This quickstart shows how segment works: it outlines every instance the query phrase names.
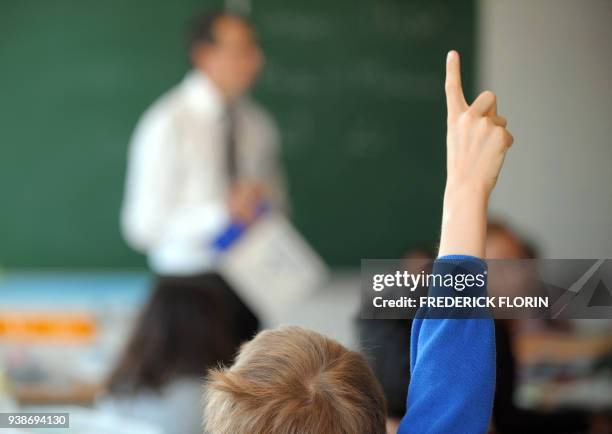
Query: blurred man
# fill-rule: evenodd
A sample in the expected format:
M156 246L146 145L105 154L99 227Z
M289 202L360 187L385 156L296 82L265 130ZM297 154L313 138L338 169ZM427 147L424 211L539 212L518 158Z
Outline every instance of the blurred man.
M250 338L256 329L257 320L214 271L215 253L213 242L230 223L248 224L255 218L258 209L264 202L269 206L282 206L284 196L277 156L277 130L270 116L259 106L244 95L253 84L263 64L263 56L252 28L243 18L224 12L216 12L200 18L195 24L190 39L190 56L193 67L182 82L163 96L148 109L139 122L130 145L126 190L121 219L125 239L135 249L147 254L150 266L156 274L178 276L201 281L203 287L221 284L227 287L231 305L240 307L238 315L244 325L243 338Z

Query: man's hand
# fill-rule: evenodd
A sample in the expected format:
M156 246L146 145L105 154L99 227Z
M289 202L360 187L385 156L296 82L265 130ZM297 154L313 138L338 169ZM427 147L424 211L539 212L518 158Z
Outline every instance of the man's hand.
M263 198L264 189L261 183L242 181L236 183L232 186L228 200L228 206L232 220L245 224L251 223L257 217L257 210L260 205Z
M452 51L447 55L445 87L448 113L447 124L447 180L445 194L439 255L464 254L483 257L486 233L488 199L498 177L507 151L513 142L513 138L506 128L506 120L497 114L496 95L489 91L482 92L470 107L465 100L461 84L460 63L458 52Z

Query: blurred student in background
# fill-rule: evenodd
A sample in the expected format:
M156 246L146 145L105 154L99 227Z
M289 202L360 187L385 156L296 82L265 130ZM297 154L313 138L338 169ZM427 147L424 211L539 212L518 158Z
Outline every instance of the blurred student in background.
M517 320L496 320L495 325L497 356L496 360L497 368L497 375L493 419L496 430L499 434L534 433L553 432L559 434L575 434L589 432L590 416L587 412L565 410L545 412L528 410L519 407L514 400L517 384L518 371L517 364L513 349L513 330ZM532 246L525 242L506 225L498 221L489 221L486 245L486 258L491 259L505 259L509 260L528 259L535 259L536 253Z
M126 348L109 379L106 394L98 402L99 409L123 416L148 422L160 428L164 434L200 434L202 430L201 407L202 382L207 370L221 363L231 362L238 345L230 330L230 320L226 314L224 298L217 287L211 286L205 290L188 279L167 278L159 280L150 299L142 312Z
M589 418L588 413L577 411L553 411L546 413L522 409L515 403L514 398L517 387L517 366L513 348L513 327L516 321L510 320L495 320L496 358L496 378L495 397L492 420L496 433L504 434L552 432L562 434L575 434L588 432ZM358 328L360 347L367 356L385 394L388 420L387 425L389 433L395 433L406 408L406 396L410 380L409 370L410 362L410 332L412 323L411 319L390 319L385 320L358 320ZM507 226L497 221L490 221L487 228L486 255L487 259L532 259L536 256L533 247L524 241ZM417 249L407 253L404 259L413 260L432 258L434 254L426 250Z
M397 433L402 417L406 414L406 399L410 378L410 338L413 320L406 317L406 319L361 319L357 321L358 337L360 349L366 356L376 377L381 385L385 397L387 420L387 433ZM410 250L403 258L408 261L422 260L426 263L432 261L435 256L434 249L424 248ZM416 263L412 262L407 265L410 267Z
M225 12L214 12L196 20L190 39L190 57L193 68L182 82L155 102L142 117L136 129L130 146L125 196L121 218L125 239L135 249L147 254L150 266L156 274L163 276L182 276L191 278L196 286L206 287L206 281L211 273L216 279L214 240L232 223L248 224L255 218L262 203L282 207L284 200L282 177L277 158L278 134L274 122L264 110L245 95L253 84L263 64L263 56L251 25L242 18ZM228 285L224 284L227 302L234 306L237 319L245 324L240 328L249 332L240 339L249 339L258 329L258 319Z
M360 320L358 324L360 347L361 351L366 355L374 373L382 388L385 397L387 420L387 433L396 433L399 427L402 418L406 412L406 399L410 377L410 337L412 325L412 319L401 319L373 320Z

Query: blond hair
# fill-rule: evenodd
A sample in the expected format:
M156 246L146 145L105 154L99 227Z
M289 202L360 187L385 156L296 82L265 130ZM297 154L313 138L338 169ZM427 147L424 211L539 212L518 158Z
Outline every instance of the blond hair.
M361 354L347 349L337 342L315 332L292 326L262 332L243 346L233 366L228 369L212 370L209 374L205 395L205 433L212 434L385 434L385 402L381 388L366 360Z

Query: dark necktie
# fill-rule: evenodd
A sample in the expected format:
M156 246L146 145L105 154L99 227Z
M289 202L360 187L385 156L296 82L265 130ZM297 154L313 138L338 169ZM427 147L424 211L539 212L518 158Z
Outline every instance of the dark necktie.
M236 114L234 106L228 106L226 113L227 119L226 142L226 154L227 174L228 184L231 185L238 179L238 170L236 134Z

